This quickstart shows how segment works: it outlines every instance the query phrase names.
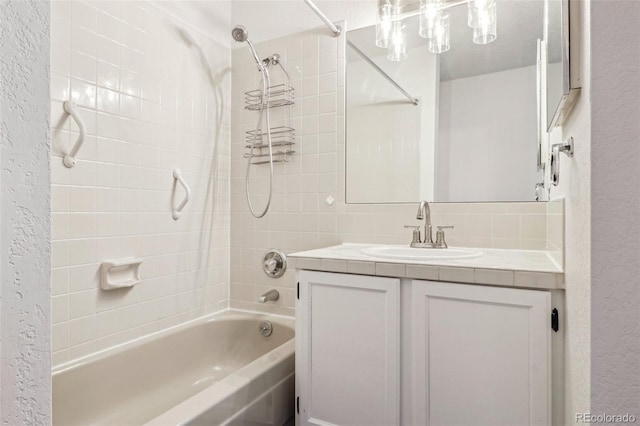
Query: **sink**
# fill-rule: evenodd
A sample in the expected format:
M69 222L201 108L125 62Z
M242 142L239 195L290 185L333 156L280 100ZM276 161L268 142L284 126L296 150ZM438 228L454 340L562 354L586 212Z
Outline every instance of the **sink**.
M426 261L431 260L453 260L474 258L482 256L482 251L471 249L450 248L442 249L420 248L414 248L402 246L378 246L361 250L363 254L373 257L388 259L401 260Z

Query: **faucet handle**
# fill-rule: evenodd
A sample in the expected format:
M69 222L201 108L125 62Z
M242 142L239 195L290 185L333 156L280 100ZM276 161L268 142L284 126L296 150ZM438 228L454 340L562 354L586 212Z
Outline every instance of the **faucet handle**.
M416 244L421 243L420 226L418 225L404 225L404 228L413 228L413 232L411 245Z
M445 234L444 229L454 229L454 226L448 225L444 226L437 226L436 239L436 240L435 244L437 248L447 248L448 246L445 240Z

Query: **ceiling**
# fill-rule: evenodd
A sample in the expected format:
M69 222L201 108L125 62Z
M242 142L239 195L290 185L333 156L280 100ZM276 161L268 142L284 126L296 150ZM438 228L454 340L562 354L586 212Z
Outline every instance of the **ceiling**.
M252 40L258 42L272 39L325 26L318 16L301 0L232 0L232 18L233 24L240 24L245 26L248 30ZM377 0L313 0L320 10L333 22L347 20L351 29L374 24Z
M450 17L450 50L440 55L440 77L442 81L462 78L532 65L536 65L537 51L537 40L543 36L544 1L539 0L497 0L497 40L487 45L477 45L472 43L472 31L467 25L467 7L459 6L449 9ZM382 67L389 63L386 57L386 50L375 47L375 26L348 32L349 39ZM426 41L418 35L418 16L405 19L405 33L408 45L408 54L412 55L412 50L426 45ZM349 59L358 58L350 52Z
M232 26L239 24L245 26L248 30L250 38L253 42L260 42L326 26L302 0L152 0L154 4L211 36L224 45L232 48L240 46L231 39L230 33ZM312 0L332 22L347 21L350 28L358 28L375 23L377 0Z
M504 69L535 64L536 39L542 37L543 0L497 0L498 26L498 39L488 46L476 46L471 41L471 31L466 24L466 6L460 6L449 9L451 17L451 50L440 56L443 80ZM237 24L245 25L252 41L257 42L268 40L316 28L321 28L325 25L302 0L154 0L155 4L213 37L222 44L231 48L241 47L230 38L230 29ZM332 22L345 20L351 29L371 26L375 22L378 0L312 0ZM356 44L371 56L380 56L385 52L373 46L374 27L356 33L350 31L350 37L358 40ZM425 41L417 35L418 17L406 20L406 29L410 46L424 46ZM394 0L401 3L405 11L415 9L420 2L413 0ZM473 68L469 67L470 62L474 64Z

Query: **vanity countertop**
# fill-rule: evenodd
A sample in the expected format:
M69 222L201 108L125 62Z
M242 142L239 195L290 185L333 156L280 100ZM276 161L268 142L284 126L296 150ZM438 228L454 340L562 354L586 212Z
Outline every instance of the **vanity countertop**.
M343 244L341 245L295 253L288 255L295 268L322 271L430 280L543 289L564 289L564 274L562 268L555 262L547 251L532 250L477 249L482 252L482 256L473 258L452 260L448 259L416 260L383 259L364 254L363 250L380 246L367 244Z

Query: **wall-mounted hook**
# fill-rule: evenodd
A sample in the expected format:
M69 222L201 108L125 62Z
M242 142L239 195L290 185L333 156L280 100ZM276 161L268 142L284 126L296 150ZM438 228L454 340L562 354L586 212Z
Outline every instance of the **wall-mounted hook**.
M559 156L561 152L566 154L569 158L573 157L574 151L574 146L573 137L570 137L568 140L561 143L552 145L551 154L550 164L551 168L551 176L550 176L552 184L556 186L559 184L560 164L560 160Z
M66 113L70 115L76 123L79 129L79 136L70 152L64 156L63 163L67 168L71 168L75 166L76 160L76 156L84 141L86 133L86 128L83 121L77 112L77 108L75 103L70 100L64 102L63 107Z
M190 188L184 180L181 173L180 169L173 169L173 176L176 181L182 185L185 191L185 197L181 203L172 211L172 216L174 220L178 220L181 216L181 212L188 202L190 198L191 192Z

